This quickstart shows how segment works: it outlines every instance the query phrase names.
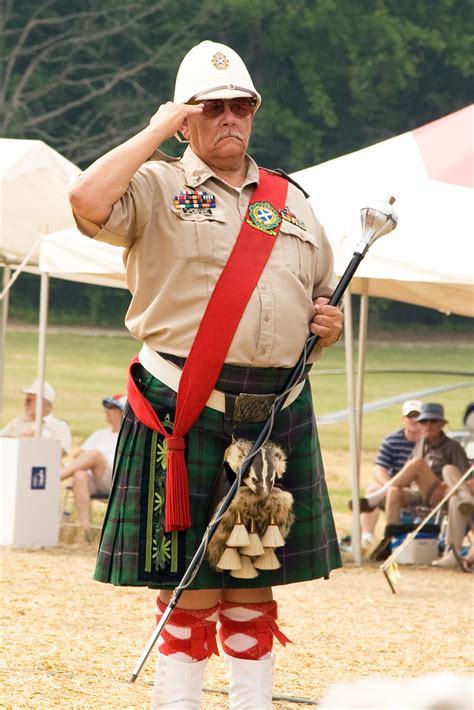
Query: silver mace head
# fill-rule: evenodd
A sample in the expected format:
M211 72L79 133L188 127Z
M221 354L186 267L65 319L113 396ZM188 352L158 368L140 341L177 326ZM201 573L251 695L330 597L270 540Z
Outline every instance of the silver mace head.
M371 207L365 207L361 209L362 235L356 247L355 252L365 255L370 246L379 238L395 229L397 225L398 218L395 210L392 205L395 201L395 196L389 195L386 199L375 202Z

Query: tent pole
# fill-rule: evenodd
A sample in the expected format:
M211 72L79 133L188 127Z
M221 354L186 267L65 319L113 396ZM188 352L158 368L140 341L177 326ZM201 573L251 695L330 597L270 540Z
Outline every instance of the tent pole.
M4 264L3 269L3 290L5 294L2 300L1 324L0 343L0 417L3 413L4 397L4 373L5 363L6 341L6 335L8 318L9 296L8 290L5 290L10 278L11 272L11 268L8 264Z
M41 437L42 429L43 390L45 375L46 337L48 314L49 284L49 274L41 273L40 298L39 326L38 349L37 372L37 378L39 382L39 391L36 402L35 421L35 437Z
M22 273L24 268L32 256L42 240L42 235L33 245L23 259L19 265L16 269L10 280L4 281L2 292L0 294L0 300L4 300L7 294L17 279ZM10 277L10 271L9 274Z
M365 370L365 366L367 339L368 323L369 285L369 279L364 279L360 302L359 329L357 372L356 405L357 437L358 471L360 471L361 463L362 437L363 413Z
M353 502L352 523L352 552L355 564L360 566L362 561L360 533L359 498L359 485L357 439L356 420L354 404L353 348L352 313L352 303L349 288L344 295L344 335L346 366L347 405L348 413L349 439L351 465L352 479L352 498Z

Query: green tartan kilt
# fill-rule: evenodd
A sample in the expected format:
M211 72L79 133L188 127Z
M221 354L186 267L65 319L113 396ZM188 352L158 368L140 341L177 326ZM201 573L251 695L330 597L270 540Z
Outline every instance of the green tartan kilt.
M208 498L222 464L224 452L232 439L224 430L224 414L206 407L187 435L187 461L192 527L184 532L164 533L164 518L166 449L164 437L149 429L136 419L128 404L125 409L115 457L113 484L103 527L94 578L99 581L120 585L145 586L152 588L175 588L182 578L202 539L209 520ZM307 378L302 394L277 416L270 439L281 446L287 455L287 469L282 480L285 488L293 494L295 520L284 546L275 550L282 567L276 570L262 571L253 579L235 579L226 572L215 572L205 558L188 589L269 587L329 576L330 571L342 564L324 473L313 410L310 384ZM260 394L283 391L288 369L260 369L225 365L215 388L226 392ZM171 429L174 419L176 394L141 367L138 371L137 384L154 408L163 424ZM233 433L236 438L257 439L262 423L244 423Z

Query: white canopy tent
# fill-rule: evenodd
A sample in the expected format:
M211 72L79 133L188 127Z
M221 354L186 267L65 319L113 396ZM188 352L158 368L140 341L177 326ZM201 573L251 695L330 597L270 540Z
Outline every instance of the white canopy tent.
M352 248L361 232L357 217L360 208L388 193L395 196L399 221L396 231L376 242L351 283L351 293L362 294L360 324L357 393L353 392L352 325L350 297L346 298L346 368L350 417L353 498L355 502L353 517L353 549L356 562L361 561L358 497L364 377L369 295L383 297L432 308L447 313L474 317L474 281L472 268L474 252L470 221L474 194L474 105L461 110L414 130L366 148L293 174L294 178L307 190L316 213L324 225L335 254L336 272L341 275L352 254Z
M42 141L9 139L2 138L0 142L0 178L2 207L1 212L0 253L0 264L19 264L36 244L28 263L36 265L38 261L39 246L38 241L43 235L60 230L74 227L74 221L68 201L68 185L80 172L79 168L58 153Z
M114 246L91 239L83 235L76 229L70 229L48 235L43 239L40 250L39 265L40 271L54 277L103 286L127 288L123 258L123 248Z
M74 221L68 201L68 185L80 172L76 166L42 141L0 138L0 195L1 199L0 266L4 266L2 296L0 346L0 402L3 397L3 369L8 312L8 299L9 289L22 270L37 272L39 245L42 237L50 232L74 227ZM12 268L16 268L15 275L11 277ZM40 411L41 402L37 403Z
M316 213L324 226L334 249L337 273L341 274L351 254L351 247L360 233L358 214L367 201L378 199L382 194L389 193L395 196L399 222L395 232L375 243L367 260L362 263L351 285L352 293L363 293L402 301L461 315L474 316L474 282L472 268L474 249L469 216L474 194L474 106L470 106L420 128L314 167L294 173L293 177L308 191Z

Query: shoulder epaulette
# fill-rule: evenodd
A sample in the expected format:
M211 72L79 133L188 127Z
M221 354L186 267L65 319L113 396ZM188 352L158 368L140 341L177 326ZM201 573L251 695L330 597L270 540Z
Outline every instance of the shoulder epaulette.
M266 172L277 174L283 177L301 191L308 200L309 194L305 191L303 187L297 183L294 179L281 169L277 168L278 169L271 169L265 168Z

